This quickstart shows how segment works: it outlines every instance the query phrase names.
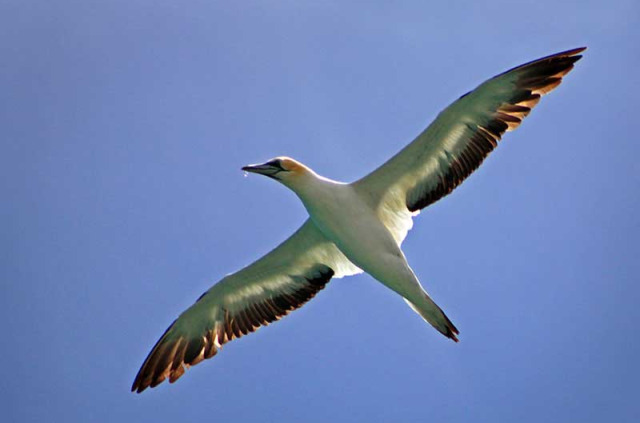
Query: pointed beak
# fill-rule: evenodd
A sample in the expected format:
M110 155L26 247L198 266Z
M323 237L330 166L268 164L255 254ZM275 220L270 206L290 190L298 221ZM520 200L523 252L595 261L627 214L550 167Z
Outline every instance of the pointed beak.
M271 176L277 173L282 170L278 167L266 163L262 164L255 164L249 165L242 167L242 170L248 172L265 175L267 176Z

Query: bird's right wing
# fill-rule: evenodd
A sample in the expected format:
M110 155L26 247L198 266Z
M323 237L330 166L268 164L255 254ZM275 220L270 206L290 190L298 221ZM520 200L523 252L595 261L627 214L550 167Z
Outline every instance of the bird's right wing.
M213 286L175 320L156 344L138 372L131 390L141 392L147 388L156 386L168 377L170 382L177 380L187 368L215 355L220 347L227 342L252 332L300 307L319 292L334 277L340 277L363 272L345 257L334 244L325 238L311 221L307 220L300 229L284 242L259 260L237 272L227 276Z
M402 242L412 224L411 216L449 193L474 171L497 145L504 132L516 129L543 95L556 88L567 73L571 71L584 48L578 48L542 58L514 68L488 80L450 105L411 143L379 168L353 184L355 188L374 205L398 242Z

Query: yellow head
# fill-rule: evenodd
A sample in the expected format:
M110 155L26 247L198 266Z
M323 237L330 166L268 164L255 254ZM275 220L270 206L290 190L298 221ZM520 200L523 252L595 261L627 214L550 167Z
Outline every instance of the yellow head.
M272 159L262 164L257 164L245 166L241 169L245 171L264 175L276 180L290 187L306 176L315 175L313 171L301 163L289 157L281 156Z

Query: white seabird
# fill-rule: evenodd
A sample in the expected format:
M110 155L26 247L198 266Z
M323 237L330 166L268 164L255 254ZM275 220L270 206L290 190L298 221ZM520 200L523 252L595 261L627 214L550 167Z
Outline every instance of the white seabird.
M461 97L438 115L435 121L410 144L375 171L351 184L340 183L320 176L304 165L288 157L278 157L263 164L245 166L244 170L273 178L295 192L309 213L309 218L292 236L259 260L219 281L178 317L155 345L136 376L131 390L139 392L159 384L168 377L170 382L177 380L187 368L215 355L224 343L254 331L300 307L319 292L331 279L366 272L402 296L416 312L442 334L457 342L458 330L422 287L401 250L401 244L412 225L412 218L422 209L448 194L476 169L495 147L504 132L515 129L544 95L558 86L585 48L577 48L527 63L496 76Z

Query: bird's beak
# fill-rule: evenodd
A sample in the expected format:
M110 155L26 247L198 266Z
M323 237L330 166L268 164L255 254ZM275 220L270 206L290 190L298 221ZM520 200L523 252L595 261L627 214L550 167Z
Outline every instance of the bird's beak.
M282 169L267 163L262 164L255 164L249 165L242 167L242 170L248 172L265 175L267 176L271 176L281 171Z

